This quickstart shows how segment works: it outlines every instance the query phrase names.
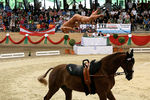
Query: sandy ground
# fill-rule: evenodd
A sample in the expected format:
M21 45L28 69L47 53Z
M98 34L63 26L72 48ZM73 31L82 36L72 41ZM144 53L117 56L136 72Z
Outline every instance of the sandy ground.
M103 57L107 55L86 55L82 56L76 55L62 55L58 56L52 56L34 57L36 56L30 57L10 59L0 59L0 100L43 100L43 98L47 92L48 91L48 87L46 87L37 81L37 77L42 74L46 72L50 67L53 67L59 64L68 63L70 63L81 64L82 60L87 58L91 60L94 59L100 60ZM130 81L126 80L124 75L122 75L115 77L116 81L116 83L113 89L112 90L117 100L150 100L150 54L148 53L135 53L135 58L136 62L134 66L135 73L134 74L134 78ZM73 94L73 100L98 100L98 96L96 95L91 95L87 96L83 93L78 92L74 91ZM64 93L60 89L53 97L51 100L65 100L65 98ZM119 69L120 72L123 69Z

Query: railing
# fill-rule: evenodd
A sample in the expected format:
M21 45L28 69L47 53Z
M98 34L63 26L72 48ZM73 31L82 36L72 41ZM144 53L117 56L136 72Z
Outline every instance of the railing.
M149 31L150 31L149 28L150 28L150 24L148 27L142 24L131 24L131 31L134 32L139 32L143 31L141 32L146 31L144 32ZM93 27L93 25L90 25L88 23L84 29L81 27L78 28L82 34L83 33L86 31L92 32L96 31L96 28L93 28L95 27L97 27L97 25L94 25L95 26ZM0 32L11 32L9 25L6 30L4 29L5 28L0 26ZM61 30L60 29L61 25L58 23L54 24L56 25L55 29L57 33L57 29L60 33ZM20 28L18 24L15 28L14 26L13 32L20 32ZM106 23L100 23L99 26L100 24L100 28L102 28L106 26ZM37 29L35 26L34 30L30 30L33 31L39 31L42 29ZM113 24L112 22L111 24ZM36 27L36 24L35 25Z

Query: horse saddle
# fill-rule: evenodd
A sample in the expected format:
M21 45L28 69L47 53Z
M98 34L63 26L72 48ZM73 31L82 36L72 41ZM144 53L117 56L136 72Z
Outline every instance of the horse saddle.
M82 76L83 72L84 67L85 69L84 63L83 65L69 64L66 66L67 71L72 75L78 76ZM90 64L89 68L90 67L89 71L90 75L94 75L99 69L101 65L101 62L96 62L96 60L92 60L90 63Z
M99 70L101 63L102 62L95 62L95 60L92 60L90 63L88 59L84 59L82 63L83 63L82 65L70 64L67 65L66 68L68 72L72 75L81 77L82 83L83 84L86 95L90 94L88 93L93 94L95 94L95 85L93 79L94 78L89 75L93 75ZM86 62L89 64L84 63Z

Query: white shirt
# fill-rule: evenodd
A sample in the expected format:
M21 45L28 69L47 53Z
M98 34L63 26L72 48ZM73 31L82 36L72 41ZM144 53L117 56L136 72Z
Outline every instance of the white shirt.
M138 15L137 14L136 10L132 10L132 12L134 15Z

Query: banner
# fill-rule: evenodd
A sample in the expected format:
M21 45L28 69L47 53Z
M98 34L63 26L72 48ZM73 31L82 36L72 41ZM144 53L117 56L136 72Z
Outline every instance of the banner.
M127 33L125 34L131 33L131 24L101 24L97 25L97 29L98 33L100 31L103 33Z
M22 26L20 26L20 34L24 34L22 35L28 34L32 36L43 36L45 34L55 34L55 26L52 27L44 31L31 31Z

